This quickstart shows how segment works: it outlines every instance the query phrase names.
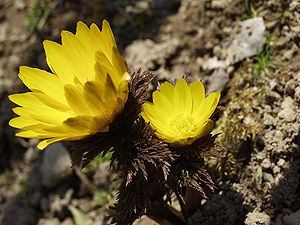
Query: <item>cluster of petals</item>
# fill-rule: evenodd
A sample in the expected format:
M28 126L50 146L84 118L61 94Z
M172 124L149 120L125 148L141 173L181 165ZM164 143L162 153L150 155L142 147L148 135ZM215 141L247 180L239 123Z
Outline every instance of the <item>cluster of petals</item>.
M184 78L178 80L175 86L168 82L164 82L160 87L160 90L155 91L152 96L153 98L153 103L148 102L143 105L143 110L142 115L146 122L150 123L151 127L156 131L156 135L167 142L175 145L176 146L184 146L192 144L195 140L207 135L212 131L214 124L210 118L217 106L220 96L220 92L214 92L206 96L204 87L201 81L194 81L189 86Z
M61 40L62 44L47 40L43 42L46 55L46 60L51 72L39 69L24 66L20 67L19 76L22 81L31 91L26 93L9 95L10 100L19 106L12 109L19 116L12 119L9 124L13 127L23 130L16 135L20 137L44 139L39 143L38 148L43 149L51 143L63 140L79 140L83 138L94 134L98 132L107 132L110 124L117 115L123 110L128 94L128 82L130 78L126 64L119 52L112 32L109 23L104 19L101 32L96 24L92 24L89 28L82 22L77 22L76 34L66 31L62 31L61 36Z

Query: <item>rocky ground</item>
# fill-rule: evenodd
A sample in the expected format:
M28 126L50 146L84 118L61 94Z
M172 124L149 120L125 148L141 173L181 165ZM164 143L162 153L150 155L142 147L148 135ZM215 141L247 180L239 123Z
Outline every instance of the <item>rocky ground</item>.
M14 105L6 98L11 93L26 91L17 76L19 66L26 65L42 68L47 68L41 42L45 39L58 40L61 29L74 30L77 21L82 20L88 23L95 22L101 24L102 19L106 18L110 21L121 50L131 68L140 68L152 71L157 75L157 80L172 79L188 74L194 79L202 79L209 91L222 91L222 97L220 105L224 107L223 113L219 115L215 132L220 132L219 140L222 145L221 157L206 159L206 165L218 188L217 192L207 200L203 200L200 208L188 221L188 225L241 225L300 225L300 108L300 57L299 53L300 39L300 4L298 0L266 1L226 0L137 0L133 1L85 0L2 0L0 5L0 220L2 225L70 225L107 224L105 217L108 206L114 202L117 187L116 174L108 170L109 158L97 158L84 170L71 169L67 146L59 143L51 146L43 152L36 150L36 140L26 140L14 138L15 131L6 124L13 115L10 108ZM144 217L138 224L156 224Z

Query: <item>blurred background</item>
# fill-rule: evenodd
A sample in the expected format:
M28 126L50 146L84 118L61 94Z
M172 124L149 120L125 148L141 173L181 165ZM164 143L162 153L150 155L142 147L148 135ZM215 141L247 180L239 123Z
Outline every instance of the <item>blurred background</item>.
M158 81L177 78L188 73L191 80L200 78L205 84L208 91L222 91L222 98L220 104L223 108L223 112L215 116L217 120L215 133L220 132L219 141L223 150L218 158L206 159L206 165L219 190L208 200L203 200L201 208L189 219L188 224L214 225L255 224L300 225L300 157L299 153L300 91L300 58L299 54L300 30L300 2L295 0L118 0L0 0L0 225L78 225L107 224L106 216L108 208L114 203L118 185L117 176L113 171L109 171L109 155L103 158L97 157L82 171L71 167L67 145L60 143L53 144L43 151L36 150L37 140L20 139L15 137L16 130L8 126L8 121L14 116L11 109L14 105L7 98L8 94L28 91L17 77L19 66L24 65L48 70L41 41L47 39L60 42L60 33L62 29L75 32L76 23L80 20L88 24L95 23L100 27L103 19L107 19L111 25L120 50L132 70L140 68L154 72L157 76L154 86ZM144 218L135 224L157 224L148 218Z

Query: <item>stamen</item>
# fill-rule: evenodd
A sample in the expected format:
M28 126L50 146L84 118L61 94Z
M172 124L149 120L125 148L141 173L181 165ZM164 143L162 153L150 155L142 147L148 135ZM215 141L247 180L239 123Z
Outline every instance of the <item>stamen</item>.
M194 118L190 115L184 114L178 114L171 120L170 125L170 127L176 136L185 136L190 133L194 130L196 126Z

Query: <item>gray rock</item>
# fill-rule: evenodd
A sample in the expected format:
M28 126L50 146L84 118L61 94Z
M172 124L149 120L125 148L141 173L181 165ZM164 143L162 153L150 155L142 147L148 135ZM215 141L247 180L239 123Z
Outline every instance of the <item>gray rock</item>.
M210 93L215 91L219 91L219 92L223 91L225 87L229 80L229 74L227 73L222 69L217 69L219 70L215 70L211 76L209 77L209 81L210 83L208 87L208 91L206 92Z
M55 218L41 218L38 223L38 225L60 225L61 223L59 219Z
M281 105L281 109L278 114L279 118L280 118L288 122L293 122L296 118L296 114L294 110L294 107L292 98L288 96L288 97L285 98Z
M292 46L292 47L284 52L283 57L283 59L288 60L290 60L293 56L297 54L298 48L299 47L295 44L293 45Z
M28 205L24 205L22 201L22 200L19 199L14 201L10 204L8 206L4 211L2 220L0 220L0 224L3 225L21 225L36 224L37 220L37 212L32 208Z
M282 131L278 130L276 130L274 137L274 138L276 141L280 141L284 139L284 135Z
M74 225L74 223L72 219L71 218L67 218L60 224L63 225Z
M228 58L232 64L240 61L248 57L250 57L259 53L262 51L264 42L264 36L265 28L264 21L262 17L256 17L258 18L254 18L243 21L242 25L241 32L235 39L232 44L229 48L228 54Z
M293 104L293 100L289 95L288 98L287 96L281 104L281 107L282 109L287 108L292 108L293 110L294 106Z
M142 216L141 218L136 220L133 224L134 225L159 225L158 223L146 216Z
M283 167L285 163L285 160L281 158L280 158L277 163L277 164L279 167Z
M178 39L173 39L166 42L160 43L156 43L149 39L141 40L135 41L125 49L125 56L128 64L138 68L147 69L155 69L156 64L163 65L166 59L170 57L170 55L174 54L179 46L180 42Z
M211 7L213 8L224 9L227 5L228 7L228 0L215 0L211 1Z
M44 186L48 188L52 188L54 187L63 180L69 175L71 174L71 162L69 154L66 148L60 143L55 143L47 147L43 156L43 160L41 165L42 181Z
M274 183L274 179L272 174L264 172L263 173L263 179L267 182L271 183L272 185Z
M156 74L158 74L160 79L169 78L171 75L167 68L165 68L167 60L171 58L176 52L180 45L180 41L176 38L174 38L167 41L159 43L156 43L149 39L143 40L138 40L133 42L133 43L126 47L125 52L125 57L128 64L134 69L140 68L144 70L156 71ZM182 76L182 74L178 74L178 76Z
M264 125L266 126L270 126L274 124L274 117L273 117L268 113L264 113L263 120Z
M230 65L230 62L227 60L220 60L216 57L211 57L213 58L209 58L205 63L204 61L203 68L205 70L219 69L218 68L224 69Z
M294 96L295 100L299 101L300 103L300 86L299 86L295 88L295 91Z
M219 60L214 57L209 59L204 63L203 68L209 70L220 68L225 68L238 62L243 60L248 57L255 55L263 50L264 38L265 26L264 21L262 17L258 17L256 18L249 19L242 22L241 32L233 39L232 43L225 51L225 56L226 54L225 60Z
M276 165L273 167L273 173L275 174L279 174L281 171L280 167ZM278 176L277 175L275 179L275 183L278 181L276 180Z
M270 216L263 212L251 212L247 214L245 222L245 225L269 225L271 222Z
M263 160L261 164L262 168L265 169L269 169L271 166L271 162L269 158L267 158Z
M300 210L299 210L295 212L290 214L291 215L285 215L283 218L283 224L286 225L299 225L300 223Z

